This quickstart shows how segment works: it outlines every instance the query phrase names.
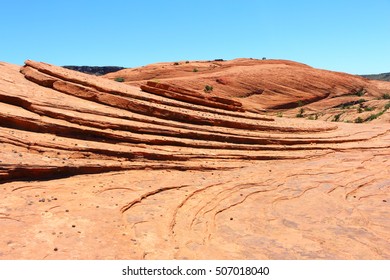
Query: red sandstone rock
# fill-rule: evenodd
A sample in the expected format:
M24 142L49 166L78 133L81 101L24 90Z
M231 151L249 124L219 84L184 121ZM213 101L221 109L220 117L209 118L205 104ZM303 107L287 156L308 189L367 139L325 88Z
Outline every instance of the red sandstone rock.
M306 111L305 117L311 115L324 120L331 119L336 115L343 113L342 120L354 121L359 116L351 111L348 115L339 110L329 114L327 104L334 106L342 104L342 100L346 95L355 100L363 98L367 100L379 98L386 92L390 91L389 83L369 80L361 77L348 74L317 69L296 62L281 60L234 59L230 61L216 62L199 61L179 64L175 66L170 63L162 63L149 65L141 68L127 69L105 75L106 78L124 77L127 83L131 85L141 85L156 79L160 82L171 86L184 88L202 94L205 85L213 85L215 95L239 102L245 110L260 112L265 109L270 113L270 109L278 110L283 109L284 115L295 117L300 108L303 104ZM362 88L365 93L363 97L356 95ZM384 101L375 113L380 112L385 105ZM191 71L195 68L199 70L195 73Z
M153 89L163 90L160 96L137 88L155 74L149 66L138 70L122 70L137 77L136 87L82 74L51 65L30 61L21 69L14 65L0 63L0 227L0 259L386 259L390 258L389 209L390 125L387 111L370 123L352 124L295 118L298 108L278 110L291 118L266 116L275 112L268 109L264 113L240 112L239 108L253 109L290 106L303 97L310 103L301 107L305 112L324 113L320 118L332 118L343 109L350 118L382 110L386 101L376 98L389 89L389 83L376 83L346 74L330 72L287 61L236 60L223 62L194 62L176 66L165 64L154 66L158 72L164 65L163 82L148 84ZM363 108L376 108L359 114L356 109L336 107L341 103L354 101L364 97ZM202 93L202 85L216 83L212 96ZM364 96L346 95L361 87L367 91ZM215 81L223 76L224 83ZM199 71L191 72L195 66Z

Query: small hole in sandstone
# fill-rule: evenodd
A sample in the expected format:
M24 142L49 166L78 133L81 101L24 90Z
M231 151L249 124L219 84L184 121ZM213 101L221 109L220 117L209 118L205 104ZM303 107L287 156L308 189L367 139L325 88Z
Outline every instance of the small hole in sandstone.
M383 200L383 202L387 202L387 200Z
M54 251L58 251L58 248L54 248Z
M77 225L72 225L72 228L75 228L76 226Z
M231 220L233 220L232 216L230 219Z
M69 210L65 210L65 212L69 212Z

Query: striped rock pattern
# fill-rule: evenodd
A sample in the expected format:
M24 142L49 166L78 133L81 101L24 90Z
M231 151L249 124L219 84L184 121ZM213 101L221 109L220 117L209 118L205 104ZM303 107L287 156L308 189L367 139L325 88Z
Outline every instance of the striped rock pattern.
M238 99L210 95L163 83L150 82L140 88L34 61L27 61L23 68L5 63L0 63L0 192L1 196L0 221L2 232L0 239L0 259L11 259L236 259L388 259L390 255L389 189L390 185L390 125L386 123L353 124L281 118L246 111Z

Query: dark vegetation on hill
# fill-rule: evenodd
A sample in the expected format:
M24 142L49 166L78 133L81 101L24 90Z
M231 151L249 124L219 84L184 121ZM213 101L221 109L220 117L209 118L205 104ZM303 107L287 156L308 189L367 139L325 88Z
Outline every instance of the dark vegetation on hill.
M362 77L373 80L390 81L390 72L388 73L375 74L365 75L361 75Z
M63 67L68 69L73 70L80 72L98 76L104 75L109 73L118 71L124 69L124 67L112 66L63 66Z

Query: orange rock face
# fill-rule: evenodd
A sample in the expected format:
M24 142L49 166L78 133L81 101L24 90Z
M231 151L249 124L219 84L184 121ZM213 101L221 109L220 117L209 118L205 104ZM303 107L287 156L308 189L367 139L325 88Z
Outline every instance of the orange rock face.
M390 173L390 125L384 96L389 90L389 83L377 83L350 75L314 69L305 65L284 61L235 60L228 62L194 62L174 64L160 64L109 74L109 78L124 77L127 84L79 73L49 64L27 61L23 68L0 62L0 227L0 259L388 259L390 255ZM335 115L339 110L347 110L350 117L362 116L363 123L358 124L305 119L309 111L319 114L319 120ZM276 112L292 117L300 108L304 110L299 118L275 117ZM373 121L365 119L364 114L382 112ZM205 85L213 86L213 91L204 92ZM292 105L299 101L304 102L297 109ZM357 108L336 107L351 101L348 106Z
M168 84L173 87L180 87L203 94L204 87L208 85L213 87L212 95L236 100L241 104L244 110L276 115L281 113L285 116L294 117L298 114L305 118L325 120L349 121L353 122L359 117L366 121L370 116L382 112L388 101L384 100L376 101L382 98L383 94L390 92L390 83L368 80L358 76L312 68L306 65L290 61L280 60L237 59L229 61L201 61L173 63L160 63L132 69L126 69L105 75L106 78L113 79L122 77L128 85L144 85L151 80L161 83ZM363 107L373 110L358 112L358 105L348 106L349 102L360 102ZM300 114L301 108L305 111Z

